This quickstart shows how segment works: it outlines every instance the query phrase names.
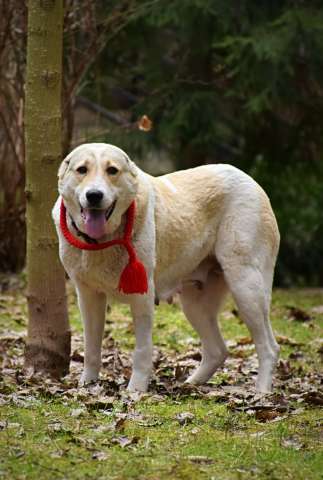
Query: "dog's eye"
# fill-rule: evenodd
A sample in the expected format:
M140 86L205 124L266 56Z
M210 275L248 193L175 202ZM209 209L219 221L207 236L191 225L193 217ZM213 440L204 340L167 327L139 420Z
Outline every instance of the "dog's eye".
M81 174L82 174L82 175L87 173L87 167L83 166L81 166L77 168L76 171Z
M117 174L119 170L115 167L111 166L109 167L108 167L106 171L107 171L108 175L115 175Z

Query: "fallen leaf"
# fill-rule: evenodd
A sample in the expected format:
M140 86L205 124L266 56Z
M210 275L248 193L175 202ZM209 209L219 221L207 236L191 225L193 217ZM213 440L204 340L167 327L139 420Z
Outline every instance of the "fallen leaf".
M88 410L113 410L114 407L115 397L112 397L100 396L97 398L91 398L90 400L86 401L86 406Z
M48 423L47 430L50 432L63 432L64 430L64 428L62 424L63 423L57 422L49 424Z
M207 398L211 398L215 400L223 400L223 401L228 398L228 393L222 390L213 390L209 392L208 391L207 396L206 394Z
M202 358L201 352L198 350L193 350L189 352L188 352L183 355L178 356L178 361L180 361L181 366L182 364L182 360L186 360L191 359L199 362Z
M63 449L55 451L50 453L50 457L53 458L60 458L64 456L69 452L69 448L63 448Z
M157 420L156 418L156 420L146 421L140 421L139 420L138 425L145 427L153 427L162 425L165 422L161 419Z
M71 356L71 360L77 362L84 363L84 356L81 354L76 350L74 350Z
M135 444L138 443L139 439L137 436L130 438L126 436L119 436L121 437L116 437L112 439L112 443L118 444L122 448L124 448Z
M297 352L292 352L289 354L289 358L293 360L298 360L304 358L304 356L303 352L299 351L295 351Z
M299 450L305 447L304 443L300 442L300 441L297 437L293 436L291 436L286 438L281 441L281 445L286 448L291 448L295 450Z
M292 415L297 415L303 413L305 409L303 407L299 407L301 408L298 408L291 412Z
M98 460L99 461L103 461L108 459L109 458L109 454L107 452L103 451L97 451L92 453L92 459Z
M183 412L175 416L175 418L181 426L186 425L192 422L195 417L194 414L193 414L189 412Z
M323 406L323 392L321 391L311 391L307 393L304 396L305 401L310 404Z
M182 367L182 366L177 364L175 368L174 376L177 381L182 381L186 378L188 369L187 367Z
M280 416L280 412L276 410L263 409L265 410L256 410L255 415L256 420L260 422L268 422L272 421L278 417Z
M299 346L303 345L303 344L292 339L286 336L280 335L276 335L276 339L279 344L284 345L295 346Z
M151 120L147 115L143 115L138 121L138 126L139 130L143 131L148 132L152 129L153 125L153 124Z
M212 458L205 456L203 456L192 455L187 457L187 459L193 463L200 464L210 464L214 463L214 460Z
M288 309L289 313L289 317L296 321L305 322L309 321L312 319L311 315L306 312L305 310L292 306L287 306L286 308Z
M83 408L80 408L76 409L72 409L71 411L71 415L72 417L76 417L76 418L84 415L85 413L86 415L86 410Z
M257 432L250 434L251 439L252 438L260 438L266 434L266 432L264 431L259 431L261 432Z
M237 339L237 344L239 345L243 345L252 344L253 342L251 338L247 336L243 337L241 337Z
M292 369L289 361L287 360L281 360L283 359L279 360L277 367L277 371L282 379L289 379L292 374Z
M7 428L10 429L20 428L21 426L21 424L14 422L8 422L7 424Z
M126 417L122 417L124 418L118 418L112 425L113 430L122 432L124 430L126 421Z

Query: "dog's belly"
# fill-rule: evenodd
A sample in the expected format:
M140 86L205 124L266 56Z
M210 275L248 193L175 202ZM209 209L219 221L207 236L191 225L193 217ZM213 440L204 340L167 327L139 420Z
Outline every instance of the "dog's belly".
M155 272L155 284L156 296L160 299L166 299L174 294L179 292L183 283L191 280L198 279L209 266L206 267L208 257L214 257L215 234L206 230L197 241L188 242L184 249L176 252L172 251L169 255L176 261L168 262L168 253L166 247L163 252L163 258L157 258L157 264Z
M205 258L193 269L192 266L190 272L172 282L169 278L167 283L167 277L164 284L156 285L156 300L157 304L161 301L166 301L172 304L173 296L182 293L183 286L187 284L194 284L198 289L202 289L206 283L211 272L218 275L223 273L221 266L214 255L210 255Z

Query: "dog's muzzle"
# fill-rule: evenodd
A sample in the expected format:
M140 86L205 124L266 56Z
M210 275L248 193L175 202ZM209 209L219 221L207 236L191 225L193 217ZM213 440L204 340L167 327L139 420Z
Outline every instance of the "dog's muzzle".
M84 222L84 229L86 234L90 237L96 239L100 239L106 234L105 229L106 223L112 215L116 205L116 199L108 209L90 208L85 208L81 207L81 215Z

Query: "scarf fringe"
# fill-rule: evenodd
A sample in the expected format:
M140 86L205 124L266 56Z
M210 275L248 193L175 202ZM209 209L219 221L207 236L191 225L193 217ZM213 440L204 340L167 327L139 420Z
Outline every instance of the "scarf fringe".
M121 293L128 294L143 294L147 293L148 289L148 284L146 271L144 265L136 258L131 260L130 260L124 269L121 275L118 288Z

